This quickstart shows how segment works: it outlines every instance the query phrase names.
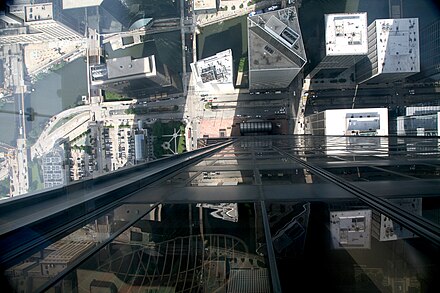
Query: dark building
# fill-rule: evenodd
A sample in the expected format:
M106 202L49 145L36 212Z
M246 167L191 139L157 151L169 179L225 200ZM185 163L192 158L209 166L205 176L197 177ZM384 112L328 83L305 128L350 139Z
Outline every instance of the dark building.
M408 78L411 81L421 81L425 80L430 81L436 81L440 79L440 18L432 23L420 30L420 73L417 74Z
M102 176L32 195L4 201L0 205L0 265L3 271L2 288L7 291L108 292L140 291L151 292L292 292L302 287L312 292L395 292L440 292L438 282L440 231L439 190L440 152L438 138L401 137L287 136L253 136L233 140L227 139L206 140L208 146L194 151L116 171Z

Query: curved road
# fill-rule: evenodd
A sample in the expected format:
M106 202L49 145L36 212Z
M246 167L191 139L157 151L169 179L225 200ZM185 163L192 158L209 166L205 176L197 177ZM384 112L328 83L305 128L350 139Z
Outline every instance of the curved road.
M74 130L83 124L90 119L90 106L79 106L74 108L66 110L56 115L50 119L49 124L45 128L34 145L31 148L31 158L39 157L51 149L56 141L60 138L67 137ZM52 131L57 122L72 115L76 115L60 127Z

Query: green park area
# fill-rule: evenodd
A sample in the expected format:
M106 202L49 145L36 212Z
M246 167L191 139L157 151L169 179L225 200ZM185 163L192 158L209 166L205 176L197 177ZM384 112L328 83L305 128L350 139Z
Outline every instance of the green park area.
M105 95L104 93L105 99L107 101L116 101L127 100L131 100L127 97L114 92L109 91L105 91Z
M30 170L29 190L29 192L40 190L44 188L40 165L39 165L38 161L34 160L32 161L28 161L28 166Z
M5 198L7 198L10 191L10 181L9 176L1 181L0 182L0 199Z
M248 57L246 56L242 57L241 56L238 67L238 72L243 72L248 71Z
M185 126L182 122L178 121L172 121L167 123L157 122L152 125L152 133L154 138L153 142L154 148L154 154L156 158L159 158L167 155L171 155L172 151L163 148L162 145L169 142L171 150L175 150L174 149L175 144L172 135L176 132L178 136L176 137L177 143L177 153L182 153L186 151L185 142Z

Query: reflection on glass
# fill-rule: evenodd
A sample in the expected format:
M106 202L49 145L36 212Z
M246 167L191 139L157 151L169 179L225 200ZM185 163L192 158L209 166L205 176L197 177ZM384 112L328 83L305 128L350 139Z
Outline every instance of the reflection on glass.
M298 254L303 251L307 232L308 222L310 210L310 203L285 204L271 203L268 208L269 223L273 234L272 239L273 244L277 257L292 256L292 254Z
M371 210L354 210L350 211L334 211L330 212L330 228L333 244L334 249L357 248L362 248L369 249L371 244Z
M139 292L271 292L271 285L265 250L261 245L265 243L259 208L250 203L244 204L225 204L211 205L204 204L194 205L166 205L162 207L160 220L150 218L144 218L137 222L61 281L56 287L64 292L74 289L78 292ZM212 208L226 210L229 215L236 218L232 221L212 214ZM241 217L237 218L240 210ZM233 216L230 212L237 213Z
M214 211L210 213L211 216L224 220L234 222L238 222L238 210L237 203L228 203L212 204L208 204L204 203L202 204L197 204L196 207L200 207L208 209L213 209Z
M372 167L348 167L344 168L336 168L326 169L337 176L349 181L381 181L390 180L394 181L405 180L411 180L416 179L403 175L405 174L394 173L388 172L384 169Z
M303 183L314 183L323 182L323 180L315 176L305 169L299 168L295 169L270 170L259 170L261 179L263 185L273 185Z
M57 241L52 243L23 261L6 270L5 274L8 278L11 285L18 292L33 292L66 270L70 269L73 264L86 253L92 250L96 247L110 238L115 234L120 233L120 229L129 222L137 219L153 205L141 204L126 204L118 207L111 212L104 215ZM144 219L160 221L161 205L146 215ZM121 234L117 239L124 239L125 234Z
M311 290L318 290L324 287L331 292L435 292L437 288L436 272L438 265L438 247L433 246L421 238L414 235L402 234L383 239L377 234L384 222L380 222L380 214L357 201L336 201L303 203L274 202L267 206L274 249L283 292L293 292L299 283ZM404 206L421 203L418 199L405 200L401 201ZM324 284L315 282L317 274ZM398 227L394 222L394 228Z
M385 215L380 213L373 212L373 217L372 234L377 240L382 241L388 241L400 239L413 238L418 236L398 223L394 221ZM421 216L422 214L422 198L408 198L404 199L390 199L391 202L403 209L411 213Z
M408 165L385 166L382 168L384 169L404 174L410 176L422 179L436 179L440 177L440 166L436 165L420 164L412 164Z
M191 181L191 186L198 186L230 186L242 184L247 184L245 185L253 184L254 180L254 175L252 171L243 170L245 171L217 171L203 172Z
M219 159L213 164L214 166L231 165L237 165L241 163L239 162L246 162L245 160L229 159Z

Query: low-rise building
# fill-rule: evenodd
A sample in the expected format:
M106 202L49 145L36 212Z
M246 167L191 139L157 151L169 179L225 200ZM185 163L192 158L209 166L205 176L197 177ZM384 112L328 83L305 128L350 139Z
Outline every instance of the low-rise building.
M197 12L216 12L217 10L217 0L193 0L194 6L194 11Z
M228 48L228 50L220 52L213 56L203 59L199 60L195 63L191 63L191 68L194 75L197 81L199 88L221 92L232 90L234 89L233 84L233 61L232 50Z
M64 166L64 151L60 146L55 146L52 150L45 154L42 159L43 177L44 188L48 188L66 184L66 176Z
M384 136L388 135L388 108L364 108L362 109L341 109L327 110L307 116L305 119L306 127L306 134L319 135L363 136Z

